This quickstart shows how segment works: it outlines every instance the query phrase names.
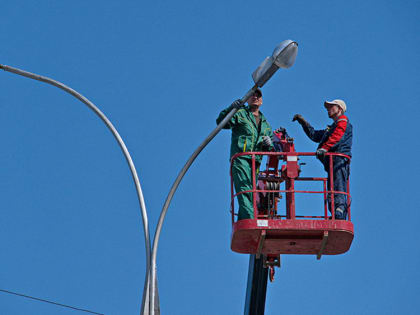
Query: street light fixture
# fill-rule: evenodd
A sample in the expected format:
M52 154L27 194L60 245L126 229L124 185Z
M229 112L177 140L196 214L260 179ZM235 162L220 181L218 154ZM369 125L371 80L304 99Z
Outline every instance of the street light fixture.
M153 315L160 310L159 302L156 295L157 289L157 263L156 265L158 245L161 231L166 214L172 199L182 179L189 168L200 153L207 145L227 123L237 111L237 108L233 108L220 123L207 137L199 147L195 150L178 175L172 186L162 209L156 229L152 248L150 272L149 285L149 309L145 303L142 309L142 314L148 314ZM290 40L285 40L278 45L274 50L272 56L266 58L260 66L256 69L252 75L255 84L241 99L241 103L245 103L258 87L262 87L274 74L280 68L288 68L293 65L297 54L298 46L297 42Z
M253 71L252 77L255 83L258 87L262 87L274 74L279 68L290 68L294 64L298 50L298 44L291 40L285 40L278 45L274 50L272 56L268 56L254 72Z

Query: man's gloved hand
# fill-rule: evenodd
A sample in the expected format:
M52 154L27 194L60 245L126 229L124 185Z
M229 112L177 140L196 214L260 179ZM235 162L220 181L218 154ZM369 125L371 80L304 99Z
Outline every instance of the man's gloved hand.
M263 145L267 147L271 147L272 145L272 139L268 136L262 136L263 141Z
M317 149L316 153L316 157L319 158L323 158L325 154L325 153L328 151L322 148L318 148L320 149Z
M273 144L278 138L273 134L271 137L271 140Z
M233 110L233 108L239 109L243 107L243 103L242 103L241 99L239 99L235 100L230 106Z
M306 124L307 124L306 120L304 119L302 115L298 114L295 114L292 120L293 121L298 121L301 125Z

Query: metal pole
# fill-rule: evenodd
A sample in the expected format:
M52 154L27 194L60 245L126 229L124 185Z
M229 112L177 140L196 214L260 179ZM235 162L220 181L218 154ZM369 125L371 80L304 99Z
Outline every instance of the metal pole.
M226 124L232 117L236 113L237 109L233 108L217 127L211 132L199 147L195 150L182 169L178 175L170 190L161 212L155 234L153 243L151 261L151 265L150 288L149 292L150 296L150 305L149 307L150 315L154 315L156 306L158 309L158 305L155 306L155 297L156 275L157 270L156 261L159 240L162 227L166 214L172 199L182 179L189 168L200 153L207 145L217 134ZM257 88L257 85L255 85L242 97L241 102L245 103L248 98L254 93Z
M255 154L252 154L252 177L251 175L252 181L252 186L253 192L252 190L253 209L254 219L258 219L257 210L257 206L256 195L257 197L256 191L257 189L256 184L256 167Z
M330 204L332 217L332 220L335 220L335 194L333 193L334 189L333 168L333 156L331 155L328 156L329 160L329 170L330 188L330 196L331 200Z
M149 274L151 251L147 213L143 195L136 169L128 150L124 142L114 126L106 116L90 101L81 94L60 82L53 80L53 79L25 71L20 69L0 64L0 69L32 79L47 83L57 87L74 96L90 108L105 124L112 133L119 145L125 157L131 172L136 188L138 200L140 205L143 222L146 253L146 274L143 293L141 314L144 314L143 311L149 285Z
M260 255L260 258L257 259L255 254L250 255L249 264L247 286L246 293L246 297L244 311L244 315L264 315L265 309L266 293L267 289L268 269L270 268L264 267L264 259L266 259L265 255Z

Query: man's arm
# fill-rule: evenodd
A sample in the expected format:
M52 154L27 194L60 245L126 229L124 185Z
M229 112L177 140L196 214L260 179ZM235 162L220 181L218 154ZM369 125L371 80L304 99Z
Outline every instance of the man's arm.
M237 108L238 109L243 108L243 104L239 99L235 101L229 106L229 107L221 111L217 119L216 120L216 124L219 125L224 118L228 115L233 108ZM223 128L224 129L231 129L235 123L236 120L235 115L234 115Z
M302 125L304 131L307 136L313 141L317 143L320 143L325 132L325 130L315 130L308 122L306 125Z
M293 117L292 121L298 121L299 123L302 127L306 135L313 141L318 143L321 142L323 135L324 137L325 130L316 130L304 119L302 115L298 114L297 114Z

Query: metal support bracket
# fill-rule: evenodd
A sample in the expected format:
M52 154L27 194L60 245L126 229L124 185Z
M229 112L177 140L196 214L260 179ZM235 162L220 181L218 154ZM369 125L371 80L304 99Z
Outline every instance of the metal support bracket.
M322 241L320 250L317 255L317 260L321 260L320 259L327 244L328 238L328 231L324 231L324 233Z
M263 263L265 268L267 268L271 266L275 267L279 267L279 269L281 265L280 260L280 255L274 256L269 256L263 255L264 260Z
M256 259L260 259L260 256L262 252L264 242L266 235L266 230L262 230L259 238L259 241L257 250Z

